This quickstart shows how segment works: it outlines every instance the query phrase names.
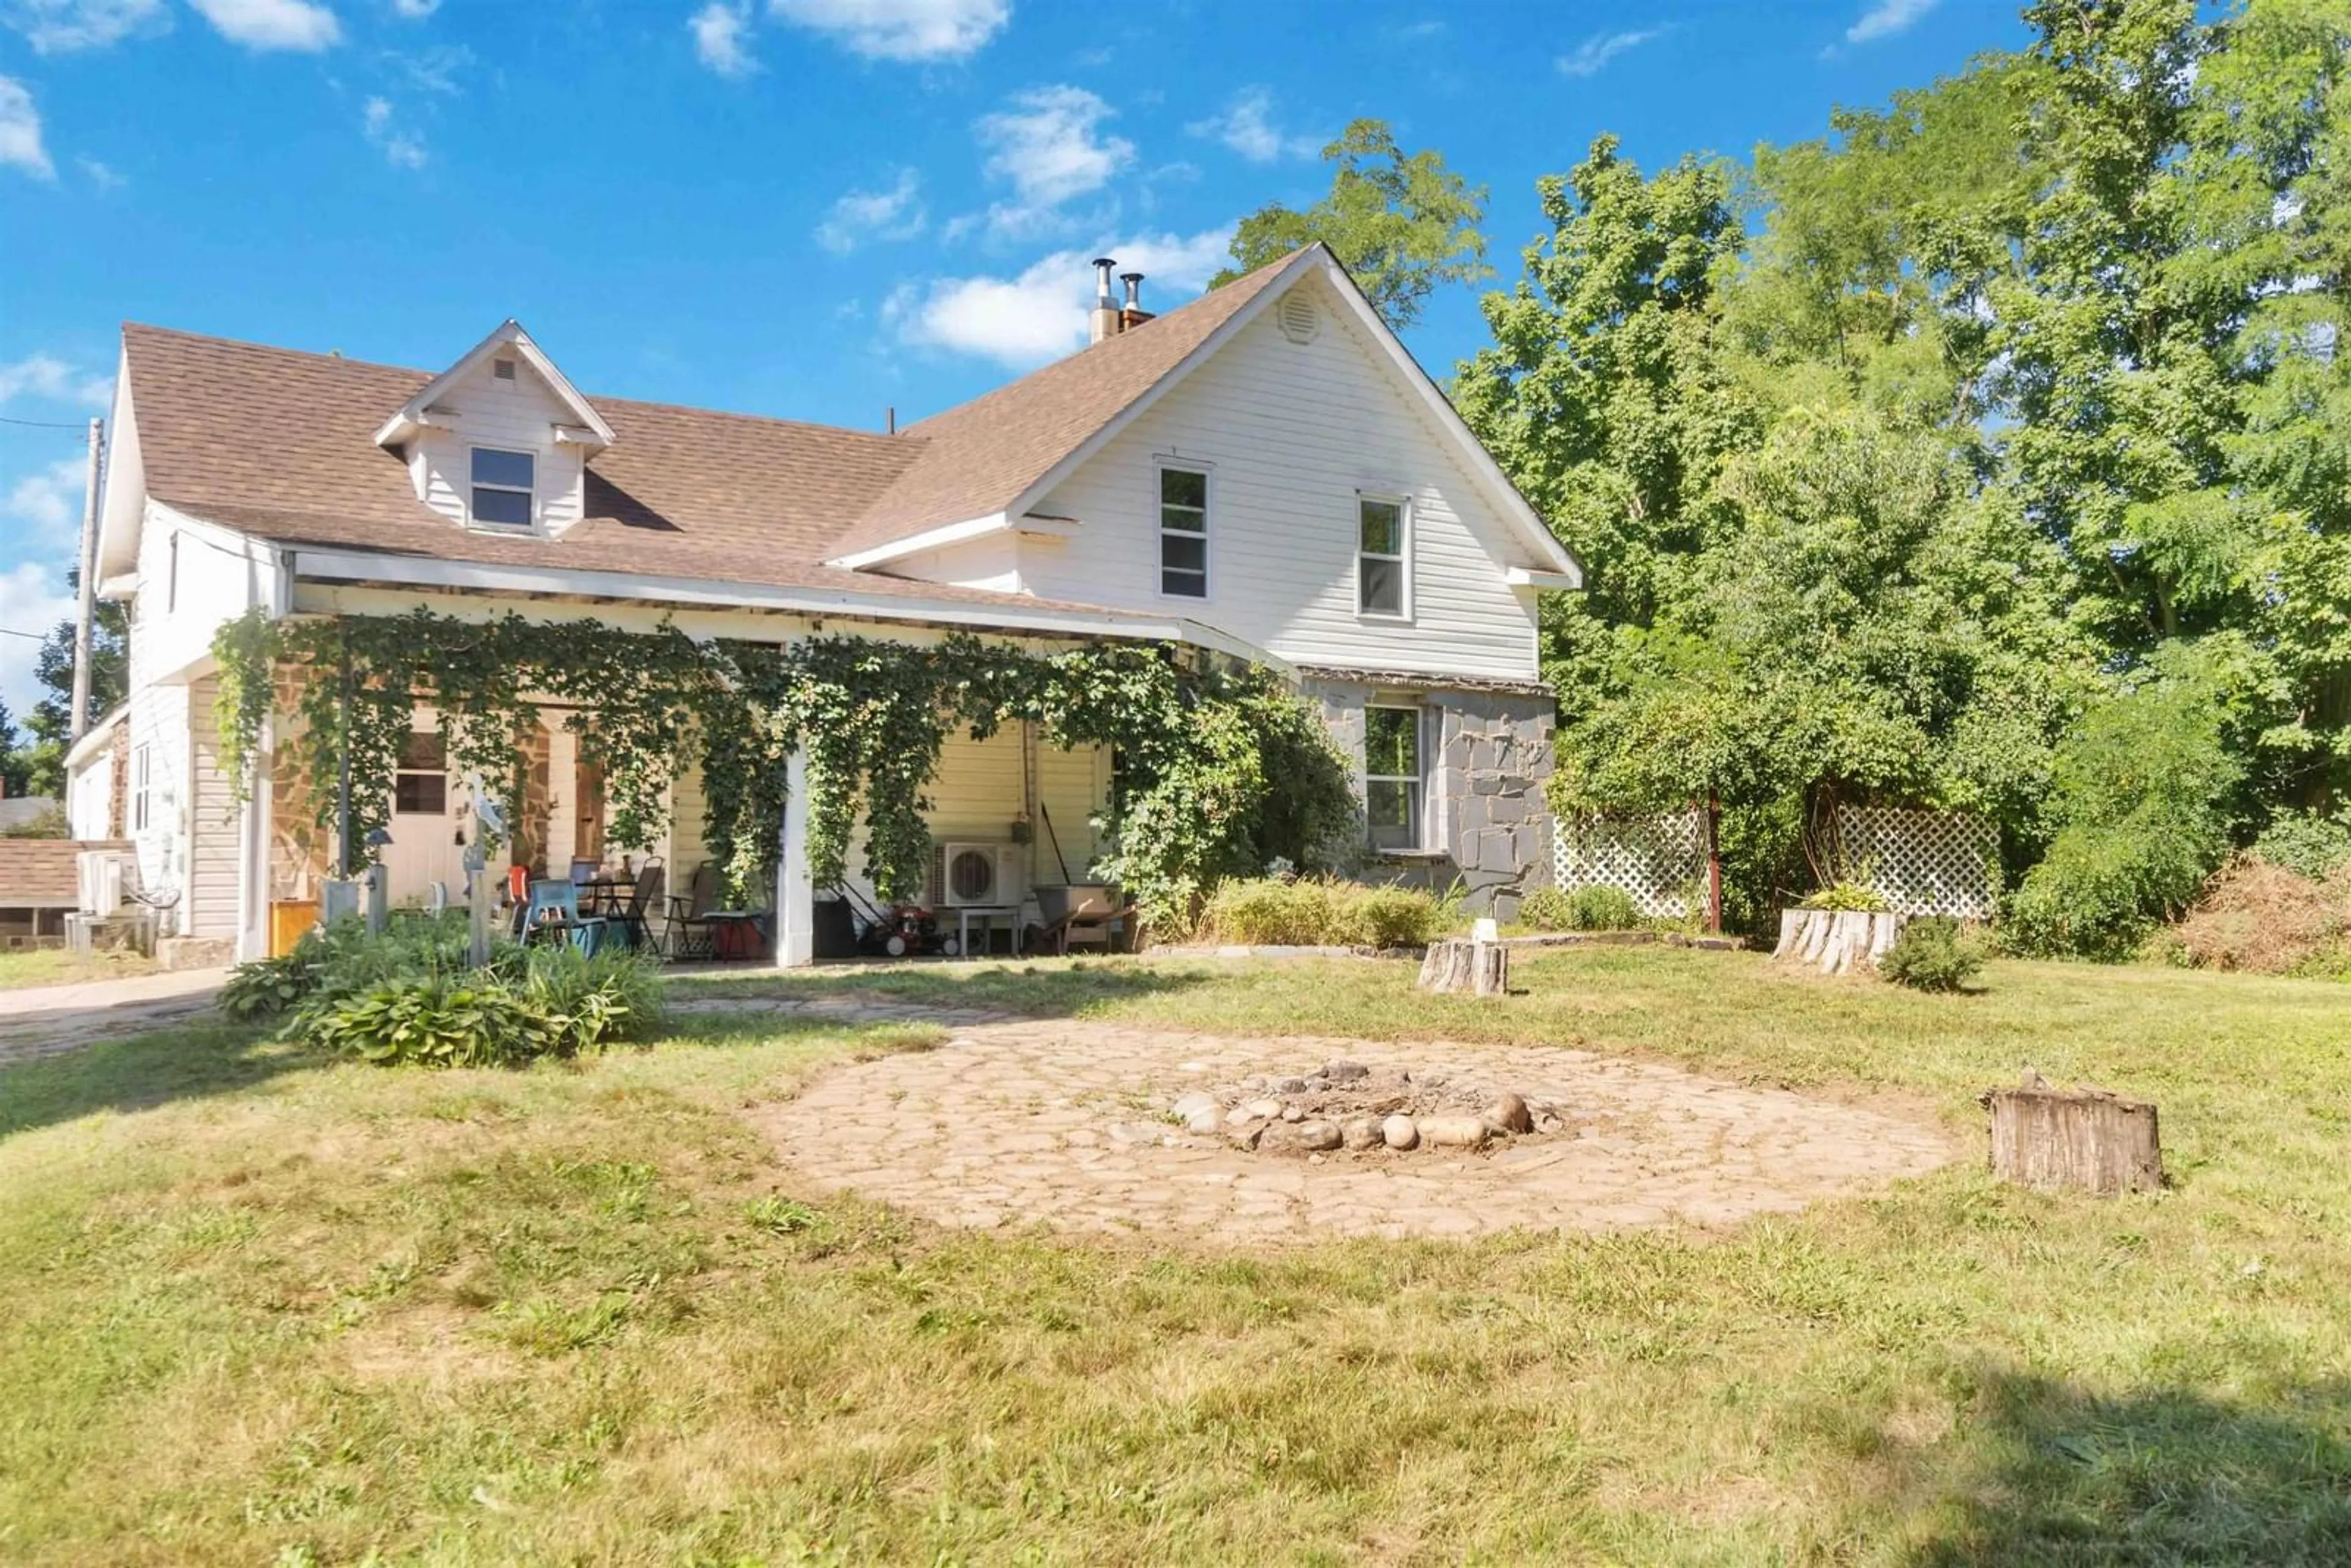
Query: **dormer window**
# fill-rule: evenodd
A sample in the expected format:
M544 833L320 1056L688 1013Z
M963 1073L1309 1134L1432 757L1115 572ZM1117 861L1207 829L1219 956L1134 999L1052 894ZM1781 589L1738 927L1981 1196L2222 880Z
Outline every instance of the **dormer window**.
M534 499L536 458L533 453L476 446L471 449L471 519L475 525L529 528L535 521Z

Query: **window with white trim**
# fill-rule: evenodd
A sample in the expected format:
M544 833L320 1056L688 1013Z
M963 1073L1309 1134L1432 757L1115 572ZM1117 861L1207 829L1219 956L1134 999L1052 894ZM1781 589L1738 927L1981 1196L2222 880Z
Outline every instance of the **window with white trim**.
M1416 850L1423 847L1422 825L1425 812L1421 707L1370 705L1365 708L1365 804L1372 848L1383 850Z
M1359 546L1357 566L1359 612L1367 616L1404 618L1409 615L1409 558L1410 519L1407 501L1403 497L1364 494L1359 495Z
M131 801L131 828L133 831L144 831L149 828L152 772L152 747L145 743L133 749Z
M1159 469L1161 552L1161 592L1165 595L1206 600L1207 596L1207 547L1209 476L1205 471L1163 466Z
M533 525L536 457L534 453L475 446L470 452L471 519L475 524L508 528L529 528Z

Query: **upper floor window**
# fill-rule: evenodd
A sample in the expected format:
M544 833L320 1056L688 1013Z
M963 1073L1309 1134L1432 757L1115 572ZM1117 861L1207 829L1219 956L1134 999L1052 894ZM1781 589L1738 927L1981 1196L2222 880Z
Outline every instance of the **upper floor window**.
M1359 496L1359 531L1358 576L1359 612L1365 615L1403 618L1409 614L1409 504L1400 497Z
M1163 466L1159 470L1161 543L1161 591L1167 595L1203 599L1207 597L1208 476L1206 472Z
M534 521L535 454L476 446L471 449L471 518L475 523L504 527L530 527Z

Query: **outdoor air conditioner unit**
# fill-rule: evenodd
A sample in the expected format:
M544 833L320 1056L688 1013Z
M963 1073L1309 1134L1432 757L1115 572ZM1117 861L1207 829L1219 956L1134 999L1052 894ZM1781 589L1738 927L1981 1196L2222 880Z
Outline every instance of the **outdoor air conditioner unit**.
M1019 874L1013 847L996 843L952 842L942 845L939 852L936 903L943 907L1015 904L1019 901Z
M126 852L118 851L83 851L77 855L78 905L80 911L99 918L110 918L120 914L125 902Z

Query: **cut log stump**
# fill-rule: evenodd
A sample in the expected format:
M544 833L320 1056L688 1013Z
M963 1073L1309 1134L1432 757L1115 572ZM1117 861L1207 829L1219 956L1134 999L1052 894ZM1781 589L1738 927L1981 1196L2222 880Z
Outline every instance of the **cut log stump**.
M1980 1099L1990 1110L1992 1169L1997 1177L2042 1190L2082 1190L2103 1195L2159 1188L2163 1185L2157 1106L2095 1089L2060 1090L2040 1082L2034 1073L2022 1087L1990 1091Z
M1791 908L1782 910L1781 933L1772 956L1777 960L1799 963L1834 976L1874 967L1898 937L1907 918L1898 914Z
M1458 939L1447 939L1430 943L1416 983L1417 988L1436 994L1468 992L1479 996L1501 996L1508 991L1509 948L1500 943L1478 943Z

